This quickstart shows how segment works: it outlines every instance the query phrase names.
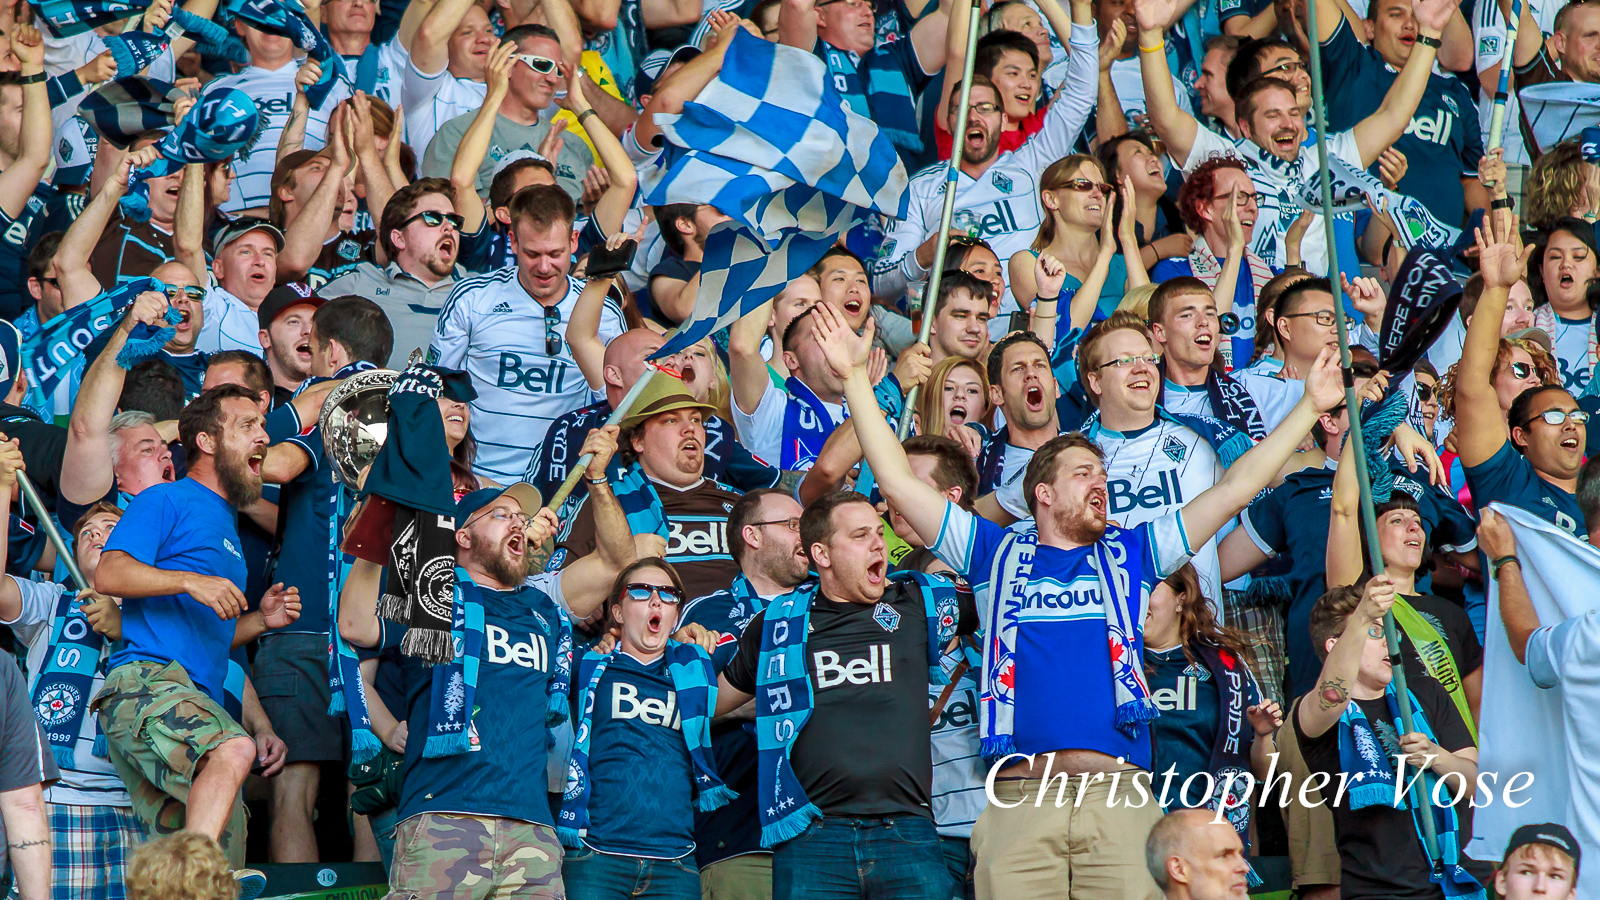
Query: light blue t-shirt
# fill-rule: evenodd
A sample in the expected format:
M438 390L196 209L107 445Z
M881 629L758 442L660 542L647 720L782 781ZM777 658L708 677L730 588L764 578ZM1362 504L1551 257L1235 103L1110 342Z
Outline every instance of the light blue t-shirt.
M243 592L248 577L238 534L236 511L221 495L190 477L175 482L153 485L135 496L103 549L107 552L120 551L153 568L228 578ZM186 594L124 599L122 610L124 644L110 657L108 669L137 660L181 664L197 686L220 704L235 624Z

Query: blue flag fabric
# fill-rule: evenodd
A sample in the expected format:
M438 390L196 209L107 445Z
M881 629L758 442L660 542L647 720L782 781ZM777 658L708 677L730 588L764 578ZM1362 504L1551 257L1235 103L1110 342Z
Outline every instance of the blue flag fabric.
M908 207L907 176L894 145L874 122L848 109L827 77L826 65L813 54L746 35L736 35L726 54L722 71L679 115L658 117L667 143L657 170L646 174L645 203L709 203L734 220L716 227L707 239L700 292L691 317L655 358L675 353L760 306L815 263L838 238L871 212L902 219Z

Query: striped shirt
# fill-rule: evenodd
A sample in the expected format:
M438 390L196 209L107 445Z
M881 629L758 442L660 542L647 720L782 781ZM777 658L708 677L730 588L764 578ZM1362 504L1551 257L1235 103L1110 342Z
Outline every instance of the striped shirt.
M450 73L447 67L432 75L423 73L414 62L408 60L404 73L401 89L405 109L407 142L414 148L426 149L441 125L453 118L473 112L483 105L487 88L484 82L461 79Z
M270 198L270 184L276 160L276 149L289 118L295 94L294 80L299 67L291 62L274 71L250 65L234 75L217 78L207 85L206 93L233 88L242 91L252 99L265 118L265 124L248 157L236 158L233 164L235 179L223 211L231 212L267 206ZM306 126L303 146L307 149L320 149L324 144L328 119L335 105L330 99L321 109L311 109Z
M567 324L584 282L568 277L568 291L555 306L560 318L546 320L544 307L521 286L516 266L461 280L444 303L428 354L428 363L467 370L479 395L472 403L473 432L479 446L474 471L504 484L521 479L535 449L557 417L603 398L588 385L565 340ZM597 337L606 344L626 330L621 308L608 297L602 312ZM561 340L555 355L547 353L547 332Z

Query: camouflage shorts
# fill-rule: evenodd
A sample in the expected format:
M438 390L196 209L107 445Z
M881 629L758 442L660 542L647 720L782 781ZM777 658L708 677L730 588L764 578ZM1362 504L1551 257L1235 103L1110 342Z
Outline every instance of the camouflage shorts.
M562 849L551 827L513 819L425 812L402 821L396 831L394 860L390 878L391 889L385 900L415 900L434 897L443 900L486 900L490 898L516 898L520 900L564 900L565 894L561 875Z
M230 739L250 736L214 701L195 686L179 663L134 662L119 666L108 674L103 687L92 703L108 745L110 759L129 792L138 822L152 835L168 834L185 828L185 806L195 770L202 756ZM221 843L231 865L237 868L245 862L245 816L242 798L237 798Z

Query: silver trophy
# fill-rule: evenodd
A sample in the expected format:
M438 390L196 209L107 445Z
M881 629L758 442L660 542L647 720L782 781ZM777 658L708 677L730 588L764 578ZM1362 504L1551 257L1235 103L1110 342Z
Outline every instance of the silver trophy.
M393 370L380 368L362 371L348 378L330 392L323 404L319 417L319 426L327 455L332 462L337 480L352 490L357 490L360 476L375 460L387 437L389 416L388 391L400 373Z

